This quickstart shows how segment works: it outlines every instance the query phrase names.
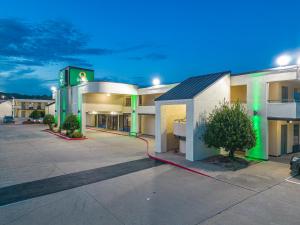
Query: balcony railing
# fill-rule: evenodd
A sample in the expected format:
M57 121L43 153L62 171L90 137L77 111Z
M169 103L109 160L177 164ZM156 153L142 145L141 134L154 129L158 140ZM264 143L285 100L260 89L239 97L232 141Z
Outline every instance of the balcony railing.
M155 106L138 106L137 110L139 114L155 114Z
M279 100L268 100L267 107L267 116L270 118L280 118L295 119L300 118L300 101L299 101L295 99L281 99Z

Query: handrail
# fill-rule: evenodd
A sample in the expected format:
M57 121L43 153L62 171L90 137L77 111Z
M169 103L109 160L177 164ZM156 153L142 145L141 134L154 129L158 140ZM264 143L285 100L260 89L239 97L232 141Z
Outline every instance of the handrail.
M268 103L289 103L300 102L300 98L299 100L297 99L282 99L278 100L268 100Z

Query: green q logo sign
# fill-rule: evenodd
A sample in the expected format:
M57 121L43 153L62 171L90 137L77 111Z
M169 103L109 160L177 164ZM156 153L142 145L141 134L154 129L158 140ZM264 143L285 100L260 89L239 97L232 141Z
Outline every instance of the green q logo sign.
M87 81L87 77L86 73L82 71L82 72L79 73L80 82L81 81Z

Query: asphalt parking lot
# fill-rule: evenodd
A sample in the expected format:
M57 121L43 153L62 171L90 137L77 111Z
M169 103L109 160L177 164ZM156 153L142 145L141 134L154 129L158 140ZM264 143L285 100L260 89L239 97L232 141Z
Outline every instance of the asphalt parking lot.
M295 178L294 183L288 182L281 178L282 174L278 174L278 179L269 178L272 182L264 184L268 177L267 171L260 173L263 168L280 166L284 168L288 165L278 164L262 164L251 170L246 170L233 175L219 176L220 180L193 174L169 165L152 163L146 157L145 152L146 148L145 143L135 138L118 136L111 134L96 132L92 132L88 134L89 139L82 141L67 141L42 131L43 126L10 126L0 126L0 194L0 201L11 194L16 196L9 202L3 203L0 207L0 224L29 224L33 225L50 224L101 224L108 225L112 224L144 225L148 224L175 225L214 224L219 225L252 224L299 224L300 218L300 185L296 184L299 180ZM22 194L26 194L30 190L32 194L29 198L19 199ZM263 176L263 179L254 179L254 175ZM41 192L41 187L53 192ZM246 184L250 182L252 186Z

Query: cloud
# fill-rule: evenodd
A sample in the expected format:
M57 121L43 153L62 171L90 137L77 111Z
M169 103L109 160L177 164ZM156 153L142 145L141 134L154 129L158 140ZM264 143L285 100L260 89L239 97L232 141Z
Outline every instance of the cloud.
M139 61L143 60L147 60L158 61L167 59L167 55L159 53L149 53L151 54L147 54L143 56L138 56L130 57L127 59Z
M111 54L111 50L107 49L93 48L87 48L88 41L88 37L79 31L71 24L65 21L53 21L55 20L48 21L38 24L30 24L13 19L0 19L0 57L6 57L7 62L19 65L43 65L48 63L66 61L71 63L74 62L78 63L79 62L84 63L85 61L81 59L77 59L76 56L81 55L100 55Z
M87 56L103 56L115 54L123 54L149 48L153 45L147 44L142 44L121 48L102 48L89 46L89 36L83 33L67 21L50 20L35 24L22 21L22 20L7 18L9 19L0 19L0 78L5 78L7 85L3 79L1 82L1 87L6 89L11 88L15 90L15 87L22 87L22 85L12 86L10 81L17 79L36 78L35 82L42 81L49 79L49 75L39 73L52 65L59 66L65 64L87 67L93 67L85 58Z
M43 80L33 78L29 79L25 78L21 78L17 79L5 79L0 81L0 92L15 93L30 94L37 95L42 93L50 95L50 88L45 85ZM26 89L23 88L26 87Z

